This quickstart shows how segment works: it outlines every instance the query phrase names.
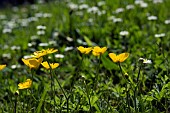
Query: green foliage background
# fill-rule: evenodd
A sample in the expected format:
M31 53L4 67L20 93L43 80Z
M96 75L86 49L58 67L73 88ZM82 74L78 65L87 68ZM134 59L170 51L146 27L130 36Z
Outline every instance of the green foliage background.
M162 0L162 3L153 3L157 0L145 0L139 4L135 4L135 0L105 0L103 5L99 5L100 0L58 0L50 2L39 4L18 6L14 7L10 6L0 10L0 64L7 64L6 68L0 72L0 112L7 113L18 112L18 113L33 112L51 113L52 112L67 112L67 99L69 102L69 112L74 113L84 112L99 113L126 113L130 112L139 113L166 113L170 112L170 87L169 64L170 54L169 50L170 46L170 26L167 22L170 18L170 0ZM24 56L29 55L38 50L46 49L53 48L60 50L57 53L50 55L50 62L59 62L60 66L54 71L54 75L55 97L52 93L50 86L50 73L41 66L33 77L34 84L33 85L34 93L32 96L29 89L20 91L18 96L14 95L18 87L18 83L23 82L27 78L31 78L31 73L28 67L25 66L21 60ZM99 46L108 48L106 53L99 58L92 55L82 55L77 49L78 46L90 47ZM129 73L124 79L118 64L111 61L108 55L111 52L118 54L129 51L130 55L126 61L121 64L123 73ZM45 35L37 35L37 26L40 25L46 26ZM153 64L144 64L139 61L141 57L151 60ZM57 77L68 98L66 99L62 91L57 83ZM129 35L125 36L119 35L121 31L128 31ZM3 33L5 28L12 29L11 33ZM62 54L65 58L56 58L55 54ZM129 4L134 5L134 9L126 9ZM147 20L151 16L156 16L157 20ZM116 18L121 18L123 22L114 22ZM88 12L93 7L98 7L94 12ZM87 4L88 8L80 9L83 4ZM165 36L156 37L154 35L164 33ZM99 76L99 81L97 81L97 89L95 86L96 80L96 76ZM123 8L123 12L116 12L119 8ZM141 6L142 3L148 6L143 9ZM43 43L47 43L49 46L39 46ZM55 104L52 100L56 100ZM46 16L51 15L50 18ZM67 50L69 46L71 49Z

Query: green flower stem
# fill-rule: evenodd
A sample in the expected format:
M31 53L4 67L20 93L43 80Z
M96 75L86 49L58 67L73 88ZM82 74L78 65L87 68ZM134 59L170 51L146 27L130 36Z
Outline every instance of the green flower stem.
M99 70L101 62L101 54L99 57L99 63L97 69L97 82L99 79Z
M28 111L29 106L32 106L30 105L29 105L29 101L26 101L26 109L28 113L29 109ZM26 89L26 95L28 99L28 89ZM24 100L26 100L25 98ZM24 94L24 96L25 96L25 95ZM24 103L25 103L25 102L24 101Z
M7 92L7 96L10 102L10 103L13 107L14 108L12 101L12 95L11 97L9 92L10 90L10 85L8 80L7 77L5 81L7 84L7 90L8 88Z
M165 39L161 37L161 39L160 37L161 41L160 44L161 42L160 46L158 44L158 47L161 47L162 48L162 52L161 50L164 60L165 60L165 64L168 64L164 66L166 67L166 72L168 76L169 74L169 68L168 63L169 65L169 61L167 57L166 55L165 57L165 49L163 45L165 44L163 44L164 40L162 39ZM164 102L165 106L164 104L165 112L165 113L169 113L169 109L168 111L169 105L168 106L168 101L167 97L168 99L167 95L167 91L165 94L165 104Z
M123 73L122 68L120 64L120 61L118 64L121 71L121 73L127 83L125 87L126 91L126 104L128 107L128 111L126 112L130 113L130 109L129 96L129 92L127 87L128 83L128 82L125 77Z
M113 77L113 74L111 69L109 69L109 71L112 77Z
M32 95L34 91L32 90L34 90L33 87L33 79L34 73L35 71L31 69L31 78L32 82L31 91Z
M54 85L54 80L52 72L52 69L50 64L47 58L46 57L47 61L47 62L50 68L50 72L51 86L51 90L54 104L54 110L55 108L56 103L55 98L55 94L54 90L55 88L54 87L55 83ZM54 88L54 89L53 90L53 88Z
M137 84L139 80L140 72L142 67L142 63L139 68L137 79Z
M34 96L30 90L28 90L32 98L36 101L38 100L34 97Z
M53 98L54 104L54 106L58 105L56 104L55 95L55 83L54 78L53 74L54 76L52 69L51 71L52 77L51 77L53 84L53 92L54 100ZM55 110L55 107L54 108Z
M123 72L120 62L118 64L122 75L126 82L128 83L128 82L124 74L123 73Z
M14 113L17 113L17 104L18 98L17 100L18 96L19 95L15 95L15 100L14 109Z
M122 76L124 77L124 75L121 67L120 62L118 64L121 71Z
M69 99L66 95L64 90L61 85L57 77L56 78L56 80L59 86L62 91L62 94L63 92L65 99L66 97L67 103L67 113L69 112ZM56 75L56 73L54 74Z
M134 91L134 103L135 111L137 112L136 99L138 92L137 90L140 82L139 81L140 73L142 66L142 62L139 68L137 79L136 83L137 81L137 84Z
M75 82L73 81L76 81L76 77L77 78L82 66L83 61L85 56L86 55L82 54L81 60L76 67L77 69L73 75L75 75L72 81L74 83L70 86L73 86L71 87L71 91L72 93L72 88L74 88L74 84ZM75 110L76 108L76 112L77 112L79 108L78 108L81 101L79 100L79 102L77 104ZM83 97L81 95L80 99Z
M26 96L24 94L23 97L24 95L23 106L22 113L26 112L23 110L27 109L25 108L25 104L26 98L25 100ZM27 91L26 94L27 96Z
M169 74L169 61L167 57L166 55L165 57L165 51L164 42L164 38L163 37L159 38L161 39L160 44L161 45L157 44L159 49L160 46L162 49L161 51L164 59L165 60L165 64L166 64L168 65L165 65L166 69L167 75Z
M69 12L69 30L70 36L74 38L75 40L75 37L73 37L73 32L72 34L73 27L72 23L73 25L72 17L72 13L75 11L71 10Z
M50 66L50 70L51 82L51 88L53 96L54 108L54 110L56 105L55 96L55 85L53 76L51 67Z
M81 100L83 96L82 94L80 98L79 96L79 100L77 104L75 109L76 111L75 112L77 113L79 111L79 107Z
M77 72L72 75L76 74L75 75L73 78L73 80L71 84L72 88L74 87L74 83L76 83L73 81L76 81L76 77L77 78L81 68L84 58L85 57L83 53L82 58L78 65L77 64L78 69L75 71Z
M79 68L78 69L76 72L76 77L78 75L82 65L85 55L83 53L82 58L79 64L78 65Z
M169 109L168 105L167 98L165 95L165 106L166 113L169 113L168 107ZM166 95L168 94L164 94Z
M97 75L95 83L95 87L97 90L97 85L99 81L99 71L101 60L101 54L99 57L99 61L96 71L96 77Z
M31 68L31 78L32 82L31 89L31 93L30 93L32 98L36 101L35 96L34 98L34 93L33 80L34 82L33 78L35 74L35 70L32 70ZM30 90L29 89L29 91L30 91ZM31 102L31 101L30 100L30 102Z
M84 79L84 83L86 88L87 97L89 102L90 109L90 113L91 113L92 108L91 105L90 96L89 92L90 88L88 88L88 87L85 80Z

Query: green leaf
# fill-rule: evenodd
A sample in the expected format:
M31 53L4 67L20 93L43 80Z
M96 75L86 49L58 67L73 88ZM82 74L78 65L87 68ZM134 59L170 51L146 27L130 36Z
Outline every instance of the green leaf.
M154 97L146 95L142 98L144 99L142 100L151 101L155 98Z
M84 40L85 40L88 46L92 46L93 45L90 39L86 36L84 36Z
M111 43L108 36L107 38L106 36L106 40L107 46L111 46Z
M87 106L82 105L84 106L82 107L84 111L89 111L89 107Z
M91 104L93 107L95 103L98 99L98 97L97 96L92 96L90 100L91 100Z
M47 89L46 87L41 97L40 103L39 103L36 111L38 111L35 113L40 113L41 111L41 109L43 102L45 99L48 87Z
M102 56L101 58L103 66L107 69L110 70L114 70L112 69L116 70L119 70L118 66L105 56Z
M13 85L10 86L10 91L14 94L16 91L17 89L18 88Z

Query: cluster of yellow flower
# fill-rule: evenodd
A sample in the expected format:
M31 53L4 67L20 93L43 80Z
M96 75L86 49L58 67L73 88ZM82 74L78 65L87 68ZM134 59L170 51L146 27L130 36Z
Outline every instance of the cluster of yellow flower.
M105 47L100 48L99 46L95 46L94 48L90 47L87 48L80 46L76 48L80 51L80 52L84 54L89 54L92 50L92 54L95 56L99 56L104 53L106 53L104 52L108 49Z
M29 69L37 69L41 63L43 67L47 69L50 69L50 67L53 69L57 68L59 65L59 63L48 63L47 61L43 62L42 63L43 59L43 56L53 53L57 52L59 50L55 49L51 48L52 49L45 49L47 50L42 49L44 50L34 52L32 56L31 54L32 58L26 59L22 59L22 60L26 66L27 65L29 67L31 68Z
M43 62L43 56L53 53L57 52L59 50L55 49L51 48L52 49L45 49L47 50L42 49L44 50L34 52L32 56L31 54L32 58L26 59L22 59L22 60L26 66L27 65L30 69L37 69L40 65L41 64L44 68L49 69L54 69L58 67L59 65L59 63L49 63L46 61ZM18 84L19 89L23 89L30 88L32 84L32 80L31 79L27 79L25 82L21 83Z
M104 54L107 49L106 47L102 47L96 46L92 48L92 47L85 48L85 47L80 46L76 48L83 54L89 54L92 50L92 54L95 56L99 56L103 54L103 52ZM119 63L123 62L128 58L129 54L130 53L122 53L118 55L117 55L114 53L109 53L109 57L111 58L113 62L121 62Z
M59 50L55 49L51 48L52 49L46 49L46 50L44 49L40 51L37 51L33 53L32 58L26 59L22 59L22 60L26 66L27 65L30 69L37 69L40 65L41 64L44 68L49 69L54 69L58 67L59 65L59 63L50 63L46 61L43 62L43 56L57 52ZM85 47L80 46L76 48L83 54L89 54L92 50L92 54L95 56L99 56L105 53L107 49L106 47L102 47L96 46L92 48L92 47L85 48ZM113 62L119 62L119 63L123 62L128 58L129 54L130 53L122 53L118 55L117 55L114 53L109 53L109 57L111 58ZM25 82L21 83L18 84L19 89L23 89L30 88L32 84L32 80L31 79L27 79ZM7 65L0 65L0 70L3 70L6 66Z

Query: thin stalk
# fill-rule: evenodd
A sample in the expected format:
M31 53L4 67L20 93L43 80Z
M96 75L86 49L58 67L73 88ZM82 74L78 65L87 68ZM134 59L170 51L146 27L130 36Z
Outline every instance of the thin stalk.
M82 96L83 97L82 94L80 98L79 96L79 100L77 104L75 109L76 111L77 112L78 112L80 103L81 101Z
M111 70L109 70L110 73L113 78L113 74Z
M78 69L76 73L77 76L81 68L84 57L85 57L83 53L81 61L78 65L79 68Z
M33 95L33 82L34 70L31 69L31 77L32 81L31 92Z
M96 72L96 77L97 75L95 83L95 88L97 88L97 85L99 81L99 71L101 60L101 54L99 57L99 61Z
M67 101L67 113L69 112L69 102L68 98L65 93L65 92L60 83L57 77L56 76L56 80L59 86L62 91L62 92L64 95ZM56 73L55 72L55 74L56 74Z
M90 96L89 91L90 87L89 89L88 87L85 80L84 81L84 82L86 89L88 99L90 108L90 113L91 113L92 108L91 105Z
M55 84L54 77L52 75L53 87L54 98L53 102L54 100L54 106L56 106L55 93ZM53 108L55 109L55 107ZM56 112L57 111L55 111L55 112Z
M168 113L168 106L167 101L167 97L165 95L165 107L166 113Z
M26 101L26 109L27 113L30 111L28 111L29 105L29 101ZM26 97L28 94L28 89L26 89Z
M140 72L142 67L142 63L139 68L137 79L137 84L139 80Z
M15 102L14 109L14 113L17 113L17 99L18 95L16 95L15 98Z
M135 111L137 111L136 100L136 94L137 96L136 91L137 87L135 87L134 96L134 103Z
M56 105L55 96L55 84L53 76L52 69L50 68L51 81L51 87L53 95L54 108L54 110Z
M169 68L168 67L169 61L165 55L165 50L163 44L164 40L163 39L165 38L161 37L160 36L161 42L160 40L160 44L161 45L157 44L158 48L161 47L162 48L161 52L165 61L165 64L168 64L164 67L166 67L166 72L168 76L169 72ZM167 102L167 98L165 98L165 105L166 113L168 113L168 107Z
M26 99L24 98L26 98L24 94L23 106L22 113L25 113L24 109L25 111L25 103ZM27 93L26 92L26 94L27 94Z
M36 100L34 96L34 91L33 82L34 80L33 79L35 71L31 69L31 78L32 82L31 89L31 97L35 100ZM30 106L33 104L30 104L31 103L32 103L31 99L30 101L29 101Z
M50 84L51 82L50 88L51 86L52 98L55 98L54 96L53 87L53 82L52 78L51 69L50 70L50 77L51 81ZM54 99L54 100L55 100L56 99ZM54 101L54 103L55 103L55 102Z
M82 66L83 60L85 56L83 53L82 56L81 61L77 64L76 68L78 68L74 70L76 71L73 73L73 78L72 76L71 83L70 94L73 94L73 90L75 82L76 81L77 81L78 76L80 72Z
M72 16L73 10L70 10L69 15L69 28L70 36L73 37L73 33L72 32L73 28L72 24L73 20L72 22ZM74 39L75 39L75 38L74 37Z
M124 75L121 67L120 62L118 64L121 71L122 76L124 77Z
M164 60L165 58L165 63L168 65L165 66L167 71L167 76L169 73L169 67L168 69L169 65L168 67L169 61L165 55L165 51L162 43L163 43L163 38L161 38L161 43L162 51L161 51L163 55Z
M52 69L50 64L48 60L47 61L47 62L50 68L50 74L51 84L51 88L52 96L54 104L54 110L55 112L55 107L56 103L55 98L55 93L53 88L54 84L53 74L52 73ZM47 58L46 57L46 59L47 59Z
M9 92L10 90L10 85L8 79L6 77L7 86L8 84L7 90L8 88L7 92L7 96L10 102L10 103L13 107L14 110L13 102L12 104L12 99Z
M81 59L81 60L76 67L78 67L76 71L75 69L75 73L73 74L74 76L73 80L71 84L71 92L72 92L72 88L74 88L74 85L78 75L81 69L82 65L85 55L83 53ZM78 108L78 107L80 103L80 101L82 97L81 95L79 102L77 104L75 110L76 108L76 113ZM72 93L72 94L73 94L74 93Z
M122 66L121 68L120 61L118 64L121 71L121 73L126 82L128 83L127 79L126 79L124 74L123 73Z
M36 101L38 100L34 97L34 94L33 96L30 90L28 90L32 98Z
M80 62L77 66L78 68L73 79L73 83L71 84L73 88L74 86L74 81L76 81L76 79L80 71L84 57L84 53L82 56L82 58Z
M101 54L99 57L99 63L97 69L97 82L99 79L99 71L101 60Z
M126 106L128 106L128 111L126 112L130 113L130 109L129 96L129 92L127 86L128 82L125 77L122 70L120 63L120 61L118 64L121 71L121 73L127 83L125 87L126 91Z
M129 91L127 90L127 97L128 109L128 113L130 113L130 103L129 99L130 95L129 97ZM126 89L127 89L127 85L126 84Z
M140 82L139 83L140 72L142 67L142 63L139 68L137 79L137 84L134 91L134 103L135 111L137 111L136 100L137 92L138 86Z

